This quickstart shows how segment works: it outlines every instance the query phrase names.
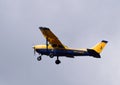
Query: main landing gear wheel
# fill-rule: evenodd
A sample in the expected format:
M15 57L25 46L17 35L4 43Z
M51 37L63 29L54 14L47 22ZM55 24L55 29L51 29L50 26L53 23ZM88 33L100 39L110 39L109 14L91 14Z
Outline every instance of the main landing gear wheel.
M55 62L57 65L61 63L61 61L60 60L56 60Z
M40 61L42 61L40 60L42 59L40 55L38 58L37 56L37 60Z
M60 61L58 56L57 55L57 60L55 62L57 65L61 63L61 61Z

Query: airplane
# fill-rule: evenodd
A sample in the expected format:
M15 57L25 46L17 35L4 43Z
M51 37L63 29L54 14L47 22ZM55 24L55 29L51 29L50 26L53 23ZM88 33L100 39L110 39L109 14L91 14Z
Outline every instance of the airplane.
M64 57L73 58L76 56L91 56L95 58L101 58L100 53L101 53L103 49L106 45L108 42L109 41L103 40L97 44L93 47L89 49L88 48L86 49L77 49L69 48L63 44L61 42L56 36L49 28L45 27L39 27L39 28L46 40L46 44L42 45L35 45L33 46L34 52L35 55L36 51L39 55L40 56L36 58L38 59L36 60L41 61L42 57L42 55L46 55L50 57L50 58L57 57L56 61L55 62L56 64L60 64L61 62L59 59L59 57L63 57L64 55Z

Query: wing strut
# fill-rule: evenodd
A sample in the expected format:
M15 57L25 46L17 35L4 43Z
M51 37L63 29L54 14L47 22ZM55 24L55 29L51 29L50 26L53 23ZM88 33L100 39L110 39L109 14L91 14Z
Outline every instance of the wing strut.
M46 39L46 48L48 52L48 36Z

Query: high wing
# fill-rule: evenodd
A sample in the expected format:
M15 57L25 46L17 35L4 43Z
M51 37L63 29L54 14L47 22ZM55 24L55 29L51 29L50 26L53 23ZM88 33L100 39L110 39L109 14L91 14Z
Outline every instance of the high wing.
M43 27L39 27L40 30L48 42L54 47L65 48L65 47L55 35L49 28Z

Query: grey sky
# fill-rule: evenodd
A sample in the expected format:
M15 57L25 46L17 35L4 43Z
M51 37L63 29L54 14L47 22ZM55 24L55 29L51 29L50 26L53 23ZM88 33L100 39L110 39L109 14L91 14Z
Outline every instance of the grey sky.
M120 85L120 56L119 52L120 46L119 44L120 42L119 38L120 34L120 0L62 0L58 1L54 0L0 0L0 49L0 85L68 85L66 84L73 85ZM49 27L57 35L62 42L69 47L82 48L90 48L103 39L109 40L109 43L101 54L102 58L101 59L97 59L90 57L77 57L73 59L65 58L60 58L62 63L60 65L56 65L54 62L56 58L51 59L47 56L43 56L43 60L39 63L33 55L33 51L32 46L36 44L44 44L45 40L37 27L42 26Z

